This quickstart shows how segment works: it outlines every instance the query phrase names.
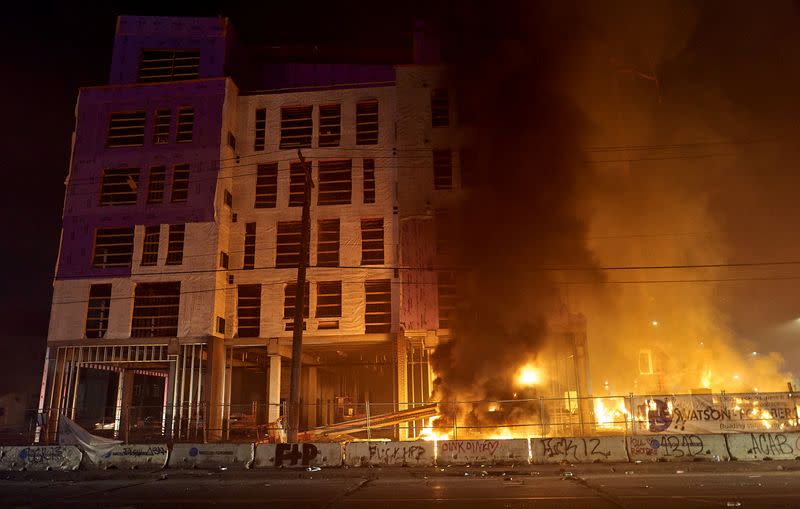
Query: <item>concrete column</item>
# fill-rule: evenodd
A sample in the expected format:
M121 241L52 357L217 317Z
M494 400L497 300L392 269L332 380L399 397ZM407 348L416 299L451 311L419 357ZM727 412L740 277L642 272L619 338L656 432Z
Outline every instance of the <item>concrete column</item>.
M133 393L134 378L135 374L127 369L121 369L118 374L117 397L116 404L114 437L121 439L127 442L129 428L131 424L131 409Z
M164 416L165 414L164 422L162 426L165 436L171 438L173 435L175 428L175 399L177 370L177 358L169 363L169 369L167 378L165 382L166 388L166 396L164 401L165 409Z
M209 339L208 348L208 367L207 372L210 373L208 385L209 391L208 395L207 428L207 439L211 441L218 441L222 439L222 424L223 408L225 389L225 356L226 350L223 338L214 338Z
M232 380L233 373L232 368L232 346L226 350L225 374L224 405L223 419L227 421L226 428L228 432L226 440L229 438L230 426L231 402ZM258 414L256 411L256 417Z
M280 406L281 359L280 355L269 355L270 360L268 377L267 400L268 407L267 416L267 422L270 423L276 422L280 415Z
M57 433L59 420L59 409L61 406L61 400L64 388L63 386L65 379L64 375L66 364L65 355L66 349L55 348L56 355L52 384L50 391L49 412L47 422L47 437L46 441L49 443L54 443L57 437Z
M309 366L307 369L307 378L305 386L305 396L307 415L307 425L309 429L317 426L317 421L319 394L317 372L318 368L315 366Z
M403 333L397 333L395 339L395 358L397 369L396 383L397 393L397 411L408 409L407 370L407 341ZM398 427L398 440L406 440L408 437L408 424L403 424Z

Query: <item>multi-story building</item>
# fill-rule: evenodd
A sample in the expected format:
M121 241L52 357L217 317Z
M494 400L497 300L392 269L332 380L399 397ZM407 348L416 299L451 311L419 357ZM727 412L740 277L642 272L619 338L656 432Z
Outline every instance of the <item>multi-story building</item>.
M453 275L429 270L446 257L446 210L458 198L462 187L449 95L423 29L415 33L413 57L397 65L289 64L249 59L226 19L122 16L118 19L109 85L80 89L66 195L40 406L47 418L47 436L52 438L59 415L68 415L91 429L130 430L149 422L175 438L203 432L208 440L279 419L288 398L296 271L298 261L304 172L298 151L312 166L311 247L304 326L301 426L310 428L358 416L396 410L429 397L432 378L427 352L449 333L448 315L454 306Z
M401 271L399 266L432 262L433 211L459 187L452 149L444 143L451 122L447 91L439 85L436 66L247 63L244 70L233 30L227 20L121 16L118 21L109 84L80 89L67 186L40 408L50 410L50 430L60 414L116 430L158 421L166 432L183 433L203 427L211 436L241 423L275 422L287 397L303 178L298 151L313 165L312 242L304 327L302 424L311 428L365 412L368 400L376 412L391 411L409 400L408 389L427 396L430 380L425 352L437 330L436 276L426 271ZM428 234L425 247L403 250L402 233L414 244ZM247 76L249 89L237 87L237 76Z

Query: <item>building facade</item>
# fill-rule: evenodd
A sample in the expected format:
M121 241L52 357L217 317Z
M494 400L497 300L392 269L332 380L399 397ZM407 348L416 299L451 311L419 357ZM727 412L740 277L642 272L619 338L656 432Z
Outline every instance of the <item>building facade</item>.
M122 16L118 20L109 85L80 89L67 187L40 405L51 438L59 415L68 415L90 428L121 432L157 422L163 433L178 437L202 431L208 439L277 420L285 412L288 384L304 171L298 153L311 163L313 178L311 248L304 330L302 427L311 428L366 414L397 410L430 390L426 351L435 343L438 328L436 276L424 270L400 271L436 255L416 248L404 253L401 233L408 232L412 243L433 241L433 209L457 193L455 150L443 144L451 123L446 90L436 85L440 72L431 65L355 65L247 63L248 70L236 69L238 43L228 20ZM236 75L250 75L248 90L238 88Z
M395 65L280 64L248 58L226 19L122 16L118 19L109 84L79 90L41 396L42 439L54 439L59 415L66 415L88 428L124 438L137 430L175 438L231 439L242 433L248 438L285 414L288 396L304 170L299 153L312 167L311 245L304 327L301 428L310 429L362 416L400 410L428 400L433 378L427 354L450 333L448 315L455 306L454 275L430 270L446 258L447 210L463 193L454 113L441 70L421 29L414 36L415 56ZM403 439L409 430L402 428L385 431Z

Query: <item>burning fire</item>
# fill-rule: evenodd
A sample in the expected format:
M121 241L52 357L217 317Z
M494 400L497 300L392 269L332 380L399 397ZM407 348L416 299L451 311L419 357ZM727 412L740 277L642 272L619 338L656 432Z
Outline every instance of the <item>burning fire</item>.
M626 408L624 398L599 398L595 400L595 409L594 407L596 425L598 429L614 430L615 429L625 429L627 421L630 416L630 411Z
M542 378L541 371L536 367L529 363L521 367L518 372L515 380L517 384L524 387L536 385L540 383Z
M512 439L518 437L507 427L502 427L497 429L495 433L488 435L486 438L490 440L507 439Z
M700 383L703 388L710 389L712 384L712 374L710 369L706 369L702 374Z
M428 441L449 440L449 433L440 433L434 430L433 423L441 417L438 415L430 418L427 425L423 427L417 438L423 440Z

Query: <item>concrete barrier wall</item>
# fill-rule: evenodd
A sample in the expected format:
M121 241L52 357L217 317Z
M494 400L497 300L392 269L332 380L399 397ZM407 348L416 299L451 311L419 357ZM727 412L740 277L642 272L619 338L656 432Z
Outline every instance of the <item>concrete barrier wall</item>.
M168 456L169 452L166 444L122 444L113 447L110 452L100 458L97 467L105 469L108 468L127 469L148 468L164 468L167 464Z
M717 460L726 461L730 459L724 435L705 435L683 434L676 435L664 434L662 435L647 435L631 436L627 437L628 454L631 461L678 461Z
M559 463L563 461L574 463L619 462L629 462L626 446L625 437L572 437L531 439L534 463Z
M417 441L413 442L350 442L345 445L345 464L353 467L368 466L399 466L430 467L434 465L435 459L434 443L426 441Z
M445 440L437 442L437 466L474 464L479 465L496 465L529 463L529 447L527 439L505 439L501 440Z
M20 447L0 447L0 471L19 471L23 470L34 471L59 470L64 471L78 470L83 455L77 447L70 446L24 446Z
M336 443L284 443L280 444L256 444L253 464L253 468L310 467L308 466L335 467L342 466L344 444Z
M171 452L168 464L170 468L188 468L217 469L221 467L234 468L249 468L254 458L254 451L255 447L253 443L236 444L228 443L221 444L175 444Z
M800 433L738 433L724 435L731 458L735 460L762 460L766 458L773 459L794 459L800 457Z

